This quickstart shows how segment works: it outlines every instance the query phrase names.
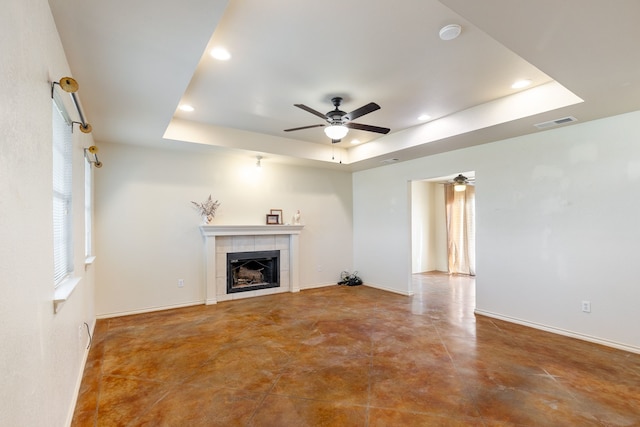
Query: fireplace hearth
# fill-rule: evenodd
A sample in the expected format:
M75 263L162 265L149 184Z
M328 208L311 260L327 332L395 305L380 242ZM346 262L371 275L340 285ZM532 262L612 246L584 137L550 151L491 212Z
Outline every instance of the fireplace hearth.
M280 286L280 250L265 251L235 252L227 253L227 293L233 293L251 291L262 289L272 288Z

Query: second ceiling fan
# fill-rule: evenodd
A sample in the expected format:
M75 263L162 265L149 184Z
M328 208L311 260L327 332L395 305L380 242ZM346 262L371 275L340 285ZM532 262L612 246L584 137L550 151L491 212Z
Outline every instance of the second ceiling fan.
M335 143L340 142L346 135L349 129L353 129L386 134L390 132L389 128L368 125L351 122L355 119L364 115L380 109L379 105L372 102L348 113L339 109L342 102L343 98L334 96L331 100L335 108L325 114L319 112L303 104L295 104L293 105L313 114L323 119L329 124L325 129L325 134ZM313 125L294 128L283 130L287 132L319 127L323 127L328 125L322 124Z

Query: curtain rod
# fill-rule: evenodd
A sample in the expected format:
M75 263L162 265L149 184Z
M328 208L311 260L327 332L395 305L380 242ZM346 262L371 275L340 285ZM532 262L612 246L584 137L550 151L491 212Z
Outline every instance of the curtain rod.
M97 154L98 150L98 146L91 146L87 148L84 148L84 153L86 158L89 163L93 164L96 168L100 168L104 165L99 160ZM93 155L93 160L91 160L91 155Z
M64 91L69 93L80 118L80 121L72 121L72 124L78 124L80 130L84 133L90 133L92 130L92 126L88 123L86 121L77 98L76 93L79 88L79 86L76 80L70 77L62 77L59 82L53 82L51 86L51 96L53 99L55 85L58 85ZM84 149L85 156L89 162L98 168L102 167L102 162L99 161L97 155L98 147L92 146ZM91 153L95 159L91 160L90 158Z
M92 129L91 125L86 122L77 98L75 93L80 88L76 80L70 77L64 77L60 79L60 82L53 82L52 84L51 95L52 99L54 95L53 93L55 85L59 85L64 91L70 93L73 103L78 113L80 118L80 122L74 121L73 120L72 124L79 124L80 130L84 133L90 133Z

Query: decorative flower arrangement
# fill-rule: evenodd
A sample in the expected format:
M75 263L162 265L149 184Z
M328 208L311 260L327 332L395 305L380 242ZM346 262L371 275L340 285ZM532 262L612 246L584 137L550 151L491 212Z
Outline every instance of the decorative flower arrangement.
M190 202L197 207L201 215L205 220L206 224L210 224L213 220L217 209L220 205L220 203L217 199L215 202L212 199L211 195L209 195L208 199L201 203L194 202Z

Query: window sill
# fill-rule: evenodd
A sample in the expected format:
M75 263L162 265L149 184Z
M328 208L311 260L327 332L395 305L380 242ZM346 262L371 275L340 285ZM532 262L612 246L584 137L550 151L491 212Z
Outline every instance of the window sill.
M70 277L63 281L60 285L55 288L54 293L54 313L58 313L63 305L68 299L80 281L82 277Z

